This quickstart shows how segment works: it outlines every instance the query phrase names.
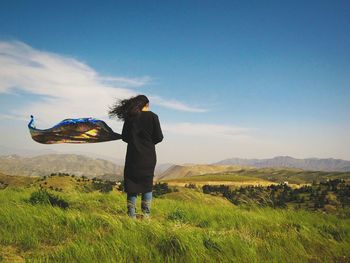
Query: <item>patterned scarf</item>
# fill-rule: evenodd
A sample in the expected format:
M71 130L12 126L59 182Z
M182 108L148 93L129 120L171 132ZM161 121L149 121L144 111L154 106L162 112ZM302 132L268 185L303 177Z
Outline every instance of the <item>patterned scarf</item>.
M34 118L31 114L31 119L28 126L32 139L38 143L47 144L70 143L93 143L110 141L117 140L121 139L121 134L115 133L104 121L93 118L88 118L66 119L51 128L42 130L35 127L34 122Z

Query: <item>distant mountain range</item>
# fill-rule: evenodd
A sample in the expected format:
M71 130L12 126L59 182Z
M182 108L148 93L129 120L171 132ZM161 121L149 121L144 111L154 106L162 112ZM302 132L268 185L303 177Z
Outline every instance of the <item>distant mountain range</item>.
M100 159L96 159L81 155L71 154L46 154L32 157L25 157L17 155L10 155L0 156L0 172L10 175L44 176L53 173L66 173L73 174L77 176L81 176L83 175L89 178L97 177L105 179L116 180L120 179L123 174L123 167L106 160Z
M93 158L96 159L96 158L111 161L111 162L116 164L117 165L124 165L124 157L123 159L119 159L112 156L96 153L77 151L71 151L68 153L58 151L50 148L37 150L28 148L23 148L9 147L2 145L0 145L0 156L7 155L17 155L23 157L33 157L41 155L56 154L71 154L80 155Z
M0 172L11 175L41 176L59 172L73 174L80 176L84 175L89 178L97 177L98 178L112 180L118 180L122 179L124 166L103 158L95 158L77 154L44 154L36 156L23 156L12 154L0 156ZM243 166L255 167L260 168L266 167L285 168L296 168L305 170L330 171L336 171L345 172L350 171L350 161L335 159L320 159L314 158L302 159L298 159L287 156L281 156L270 159L249 159L233 158L210 164L192 164L178 165L170 163L163 163L157 164L155 172L155 180L178 178L210 173L218 173L232 171L239 169ZM123 164L123 161L119 160L119 164Z
M77 154L53 154L44 154L36 156L21 156L16 154L6 155L0 155L0 172L9 175L15 175L38 176L50 175L52 173L66 173L73 174L77 176L85 176L89 178L97 177L98 178L110 180L118 180L122 179L124 166L116 164L115 162L101 158L95 158ZM165 163L156 165L155 175L160 174L174 164ZM118 163L123 164L123 160L119 160Z
M232 165L247 166L251 166L259 168L268 167L276 167L299 168L304 170L325 171L334 171L345 172L350 171L350 161L338 159L329 158L325 159L313 158L302 159L298 159L288 156L279 156L269 159L247 159L235 158L227 159L211 164L214 165Z

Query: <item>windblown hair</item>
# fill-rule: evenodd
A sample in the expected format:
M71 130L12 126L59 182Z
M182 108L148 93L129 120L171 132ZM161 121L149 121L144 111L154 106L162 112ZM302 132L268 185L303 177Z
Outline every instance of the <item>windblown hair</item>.
M138 95L128 99L118 100L117 100L113 106L109 107L109 109L108 114L110 118L117 117L117 118L125 121L126 120L134 117L139 113L140 113L143 107L148 103L149 103L149 99L144 95Z

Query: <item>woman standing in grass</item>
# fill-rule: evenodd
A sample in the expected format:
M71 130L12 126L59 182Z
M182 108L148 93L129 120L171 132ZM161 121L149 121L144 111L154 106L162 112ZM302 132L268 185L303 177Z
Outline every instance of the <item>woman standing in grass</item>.
M149 216L152 197L153 182L154 172L157 160L156 154L155 145L163 140L163 136L159 120L158 115L149 110L149 99L144 95L138 95L129 99L119 100L108 112L110 117L117 117L124 121L122 132L122 140L128 144L124 169L124 190L127 194L127 212L130 217L136 218L135 209L137 196L140 192L141 196L141 210L145 218Z

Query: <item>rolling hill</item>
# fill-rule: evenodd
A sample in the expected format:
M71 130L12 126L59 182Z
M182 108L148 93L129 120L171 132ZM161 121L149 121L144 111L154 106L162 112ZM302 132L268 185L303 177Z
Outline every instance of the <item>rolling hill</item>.
M329 171L350 172L350 161L338 159L331 158L323 159L316 158L298 159L292 157L286 156L279 156L269 159L252 159L232 158L223 160L218 162L212 163L214 165L229 165L250 166L262 168L267 167L278 167L295 168L299 168L305 170L325 171Z
M190 165L174 165L170 167L154 179L159 180L170 179L186 177L211 173L215 173L233 171L237 171L241 169L242 168L238 166L228 165L209 165L197 164L194 164Z
M244 167L225 165L189 165L185 166L177 165L171 167L157 178L158 181L170 182L174 183L176 182L180 183L189 182L204 182L209 181L214 184L224 181L227 183L231 181L236 181L238 180L242 182L255 180L258 184L260 180L264 186L267 182L276 183L281 183L287 181L293 184L298 184L311 183L314 181L321 181L329 179L334 179L338 178L350 180L350 172L335 172L313 171L307 171L295 168L264 168Z

